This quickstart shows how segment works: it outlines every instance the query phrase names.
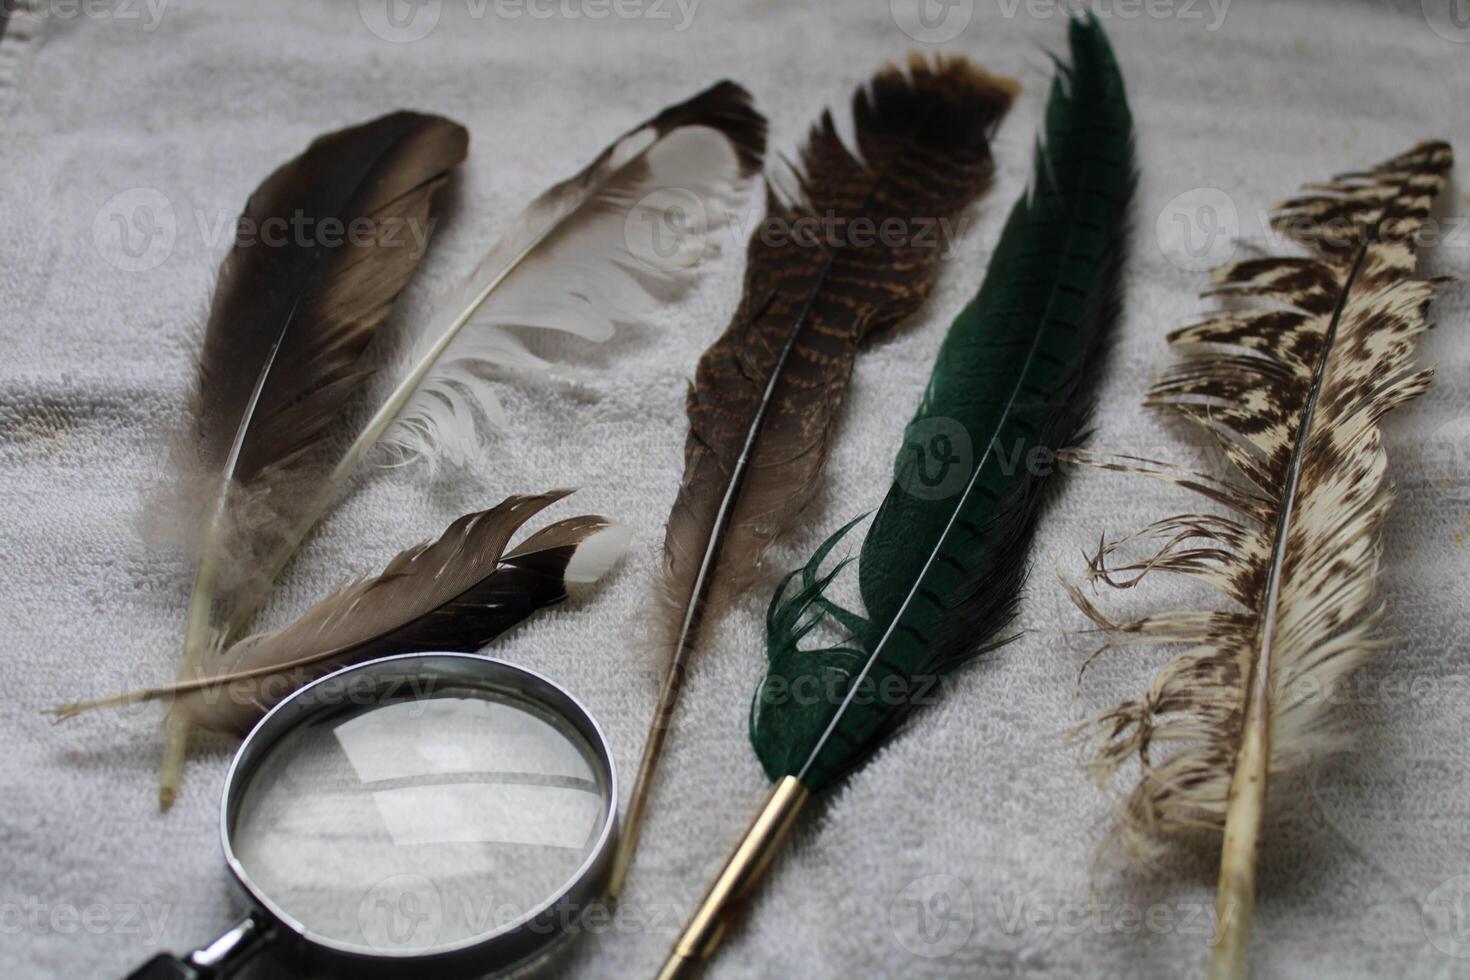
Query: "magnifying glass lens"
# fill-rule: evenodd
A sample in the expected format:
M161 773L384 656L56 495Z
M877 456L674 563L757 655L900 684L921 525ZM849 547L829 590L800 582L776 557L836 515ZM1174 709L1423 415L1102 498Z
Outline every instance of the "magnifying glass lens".
M599 841L610 797L605 771L588 741L551 710L515 693L444 684L418 696L341 708L306 719L268 749L241 792L227 832L241 869L275 913L311 938L382 955L420 955L474 941L536 913L575 876Z

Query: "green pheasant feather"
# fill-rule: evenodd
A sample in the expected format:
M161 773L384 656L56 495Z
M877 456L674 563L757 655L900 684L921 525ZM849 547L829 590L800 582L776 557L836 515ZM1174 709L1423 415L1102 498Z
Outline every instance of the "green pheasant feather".
M952 325L896 461L896 477L860 549L859 588L866 616L841 608L824 596L847 562L826 570L831 553L858 520L837 531L775 594L768 615L768 670L752 704L749 735L769 778L796 776L808 790L819 790L872 753L937 678L983 651L1013 615L1025 572L1025 557L1056 451L1075 439L1089 409L1086 394L1104 338L1116 314L1119 264L1135 173L1131 117L1117 64L1099 23L1089 16L1070 24L1071 64L1058 62L1029 192L1013 207L979 293ZM838 646L803 648L801 642L823 624L837 625L849 638Z

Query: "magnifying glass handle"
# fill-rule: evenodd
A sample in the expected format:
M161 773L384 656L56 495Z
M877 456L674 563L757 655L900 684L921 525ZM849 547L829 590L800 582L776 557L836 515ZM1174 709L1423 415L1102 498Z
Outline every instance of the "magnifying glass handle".
M247 916L213 942L181 959L171 954L160 953L130 974L125 980L222 980L231 976L251 958L264 945L268 935L262 923L252 915Z

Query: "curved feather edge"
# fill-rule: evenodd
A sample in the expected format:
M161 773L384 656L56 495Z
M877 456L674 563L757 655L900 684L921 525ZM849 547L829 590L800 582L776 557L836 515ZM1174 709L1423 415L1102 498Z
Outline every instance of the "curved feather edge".
M239 236L221 267L201 350L198 385L191 407L188 429L179 449L179 494L167 503L167 527L191 535L197 561L184 632L178 677L190 680L203 668L209 652L228 639L261 602L274 575L272 559L315 503L315 488L332 466L331 443L343 408L368 376L363 353L424 255L421 246L404 247L405 226L421 245L432 198L467 152L468 135L462 126L441 117L401 111L318 138L301 155L276 170L253 193L241 217L241 231L251 227L263 238ZM159 800L167 809L181 781L188 734L188 722L175 714L168 723L161 762ZM372 232L332 244L319 236L272 241L267 235L275 222L298 230L302 218Z

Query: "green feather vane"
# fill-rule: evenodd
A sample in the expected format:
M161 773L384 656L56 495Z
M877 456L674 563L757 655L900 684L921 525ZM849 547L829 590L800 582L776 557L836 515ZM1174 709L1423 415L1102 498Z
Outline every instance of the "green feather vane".
M1118 304L1119 267L1135 173L1131 116L1118 67L1101 26L1090 16L1070 24L1071 64L1058 62L1030 188L1011 212L979 293L952 325L896 462L896 479L874 518L861 550L858 582L866 616L844 609L824 596L848 562L827 569L832 552L861 518L829 537L804 568L788 576L772 601L768 619L768 669L752 705L749 736L776 790L676 946L662 977L688 976L713 949L733 901L753 885L806 799L863 761L905 718L938 678L987 649L1014 614L1025 571L1025 558L1056 452L1077 437L1089 407L1086 392ZM837 627L848 639L835 646L805 648L800 644L820 627ZM931 486L926 481L939 461L963 468Z

